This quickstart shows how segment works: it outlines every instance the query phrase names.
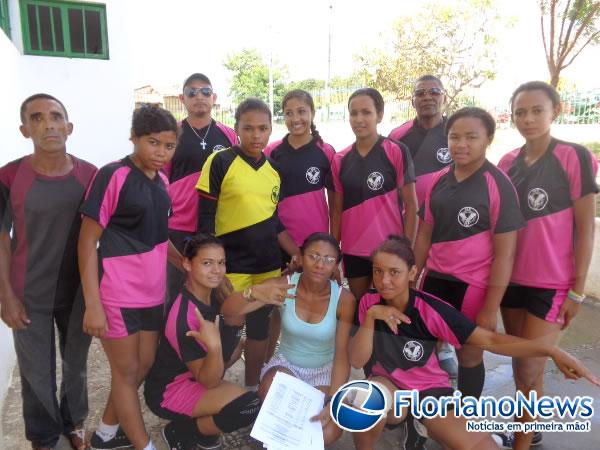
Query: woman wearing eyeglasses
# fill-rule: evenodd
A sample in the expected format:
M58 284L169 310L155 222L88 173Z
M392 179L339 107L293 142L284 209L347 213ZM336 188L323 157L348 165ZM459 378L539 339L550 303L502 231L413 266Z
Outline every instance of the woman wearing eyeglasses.
M323 427L325 445L329 445L341 435L341 430L330 420L328 400L349 377L350 369L348 351L348 342L356 304L353 295L330 279L341 256L338 243L331 235L324 233L312 233L301 246L301 261L304 272L269 280L260 285L251 287L249 298L245 300L242 293L235 293L224 302L221 312L226 315L246 314L272 302L268 295L269 286L285 286L289 288L285 297L280 294L278 301L282 322L281 336L279 349L262 370L258 395L264 399L275 375L279 371L289 374L323 391L327 395L325 409L313 420L320 420Z
M445 93L441 80L433 75L424 75L415 82L412 98L412 104L416 111L416 118L411 120L396 128L389 134L389 138L403 143L409 148L413 161L416 179L416 191L419 205L423 204L426 192L434 173L442 169L451 163L452 159L448 150L448 143L445 131L446 118L441 114L445 101Z

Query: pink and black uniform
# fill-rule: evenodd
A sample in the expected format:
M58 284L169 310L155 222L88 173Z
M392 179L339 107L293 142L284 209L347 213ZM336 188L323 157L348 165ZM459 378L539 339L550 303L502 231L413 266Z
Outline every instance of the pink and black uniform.
M416 389L421 393L421 397L451 395L454 390L450 385L448 373L440 367L436 347L437 341L446 341L459 349L466 342L476 328L475 324L447 303L429 294L411 289L409 293L409 301L404 313L411 320L411 324L403 323L399 325L397 336L384 321L376 320L374 324L373 349L371 360L374 364L371 369L371 376L381 376L390 380L398 389L409 390ZM379 294L372 290L363 296L359 304L358 313L359 325L364 323L368 309L375 305L386 304Z
M331 176L331 164L335 151L332 146L314 138L308 144L296 149L290 145L287 136L281 140L272 143L264 150L264 154L275 162L281 178L281 187L279 196L278 213L279 218L294 241L300 247L306 238L314 232L329 232L329 212L324 189L333 189L333 184Z
M177 296L169 311L154 364L145 380L144 393L147 405L159 417L173 420L183 417L191 417L194 408L207 389L195 379L187 364L197 360L204 359L207 355L206 349L193 338L186 335L189 330L198 330L200 326L195 313L197 307L205 320L214 321L219 312L220 307L213 290L211 294L210 306L197 299L186 288ZM227 349L223 346L224 358Z
M34 447L54 447L62 433L68 434L85 421L88 411L86 364L91 337L82 332L83 298L81 294L77 257L77 244L81 221L78 211L88 186L96 170L94 165L70 155L73 167L70 172L61 176L46 176L35 172L31 164L31 156L26 156L0 167L0 231L11 236L10 284L17 298L23 303L30 322L26 328L12 332L20 374L26 437ZM63 389L58 400L56 381L55 326L58 333L62 368Z
M333 180L335 191L343 195L343 203L341 221L341 242L345 273L348 278L370 276L372 271L369 259L373 250L391 234L403 234L403 224L401 212L403 208L399 196L398 189L415 181L413 165L408 149L405 145L380 136L373 148L365 157L361 156L355 144L334 155L332 166Z
M236 131L212 119L210 124L201 129L192 128L186 119L181 122L181 134L174 154L170 163L166 165L164 170L168 177L169 183L169 192L172 202L172 215L169 220L169 226L170 236L175 246L181 251L183 246L183 239L187 236L196 234L198 230L198 197L195 189L201 170L209 155L216 151L231 147L237 143ZM201 142L204 137L204 146Z
M484 304L494 255L493 235L518 230L524 225L515 190L507 176L492 164L486 160L480 169L461 182L457 182L454 172L454 166L450 166L434 174L420 213L422 220L433 227L430 250L427 258L425 276L421 287L423 291L430 293L447 301L471 320L475 320L479 311Z
M445 130L446 118L444 117L439 124L430 129L426 129L420 126L417 118L407 122L396 128L389 134L389 138L404 143L409 149L412 157L416 179L416 191L419 207L423 204L434 173L442 169L453 162L448 148L447 137Z
M525 162L525 152L521 147L503 156L498 166L506 172L517 189L522 213L526 220L526 227L518 232L517 250L510 285L500 306L511 308L525 308L532 314L551 322L556 322L560 308L574 282L574 214L573 205L575 201L591 193L598 193L595 177L598 170L598 161L587 149L579 145L552 139L546 152L529 167Z
M109 326L105 338L122 338L140 331L159 331L162 323L162 314L166 291L166 273L168 241L168 219L171 207L166 176L159 171L153 179L149 178L126 156L121 160L108 164L99 170L91 185L80 212L98 223L103 229L98 248L100 296Z

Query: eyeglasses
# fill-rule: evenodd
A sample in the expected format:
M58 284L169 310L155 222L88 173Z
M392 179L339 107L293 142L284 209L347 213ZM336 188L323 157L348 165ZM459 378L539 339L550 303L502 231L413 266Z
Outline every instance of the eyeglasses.
M444 90L440 88L436 87L431 87L433 88L427 89L423 88L415 89L413 93L414 98L415 97L422 97L426 95L427 93L432 96L435 97L439 96L443 94L444 94Z
M315 264L320 262L322 261L324 265L332 265L336 263L337 262L337 258L329 256L323 256L316 254L307 254L307 255Z
M191 98L195 97L196 96L201 93L202 95L206 97L210 97L213 93L213 89L210 87L202 87L198 88L190 87L186 87L183 92L186 97Z

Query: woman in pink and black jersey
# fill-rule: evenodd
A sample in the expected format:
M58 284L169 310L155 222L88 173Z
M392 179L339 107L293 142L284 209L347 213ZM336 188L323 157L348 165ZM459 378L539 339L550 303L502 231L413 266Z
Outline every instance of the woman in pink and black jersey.
M376 127L382 120L384 112L384 99L376 89L364 88L356 91L350 96L348 104L351 126L356 138L356 142L333 157L332 170L335 193L334 197L331 228L333 236L341 242L344 270L351 291L358 299L370 287L372 271L370 256L373 250L390 234L404 234L414 242L417 225L417 203L413 165L408 148L404 145L379 135Z
M86 308L83 323L84 332L100 338L111 368L111 392L100 424L91 440L92 447L100 449L131 445L138 449L150 450L155 449L144 427L137 390L154 360L163 317L163 305L165 300L167 254L173 264L181 266L181 257L168 239L168 220L171 209L166 176L159 170L172 158L177 142L177 123L169 111L145 105L133 112L131 137L134 147L132 154L101 168L95 176L80 211L84 216L78 245L79 265Z
M527 356L552 357L558 368L569 380L584 377L600 387L600 380L577 360L553 344L539 340L534 341L496 333L476 325L459 311L447 303L427 293L410 289L408 284L416 279L417 271L410 242L405 238L391 236L373 252L373 281L376 291L365 294L360 301L358 312L360 327L350 342L350 362L356 368L361 368L370 360L374 361L370 380L378 385L387 399L388 415L368 431L353 433L355 445L358 450L373 450L385 424L397 424L405 420L407 408L401 409L402 417L397 418L392 410L394 390L419 390L420 402L426 397L452 396L454 391L450 386L448 374L441 369L435 348L438 340L447 341L458 348L465 344L496 353L511 356ZM460 449L498 449L489 433L467 431L465 415L456 415L451 409L446 416L421 420L428 434L445 448ZM354 400L354 406L361 408L366 400L358 396ZM342 407L337 397L332 404L332 410ZM403 448L414 449L406 444Z
M579 145L558 140L551 136L551 124L560 112L560 96L552 86L539 80L520 85L511 96L512 119L525 141L523 146L508 153L500 160L499 167L509 175L518 192L521 210L526 220L526 227L519 232L515 260L510 285L501 303L504 324L507 332L517 336L554 343L578 312L584 297L585 282L591 259L594 235L595 195L599 192L595 180L598 168L597 160L587 149ZM526 393L535 389L541 395L546 358L516 358L513 364L516 388ZM528 449L533 435L516 435L515 448ZM521 421L529 421L530 417L522 417ZM536 443L542 435L535 435Z
M486 159L486 151L493 139L495 131L495 122L492 116L482 109L470 107L459 110L447 119L447 130L449 149L454 163L434 174L428 188L421 212L422 219L415 249L417 267L419 271L424 267L421 286L422 290L445 300L478 325L493 331L496 327L496 318L500 302L508 284L512 268L516 238L516 231L524 225L515 191L507 176ZM466 346L458 352L459 369L458 374L458 388L465 395L477 397L481 395L485 378L482 349Z
M282 107L285 123L289 132L283 139L270 143L263 152L275 163L281 178L281 187L279 195L278 216L296 245L300 247L308 236L316 232L329 233L330 217L330 210L328 206L333 200L333 187L331 175L331 164L335 151L332 146L324 142L318 132L314 123L315 109L313 99L309 93L299 88L286 93L282 101ZM289 256L282 252L285 262L289 261Z

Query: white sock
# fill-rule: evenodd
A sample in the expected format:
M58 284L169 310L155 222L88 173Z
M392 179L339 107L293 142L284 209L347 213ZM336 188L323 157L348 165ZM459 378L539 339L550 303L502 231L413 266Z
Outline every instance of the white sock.
M107 442L115 437L120 424L113 425L109 425L104 423L101 419L99 424L95 432L104 442Z
M145 446L143 450L156 450L156 448L151 440L150 440L148 444Z

